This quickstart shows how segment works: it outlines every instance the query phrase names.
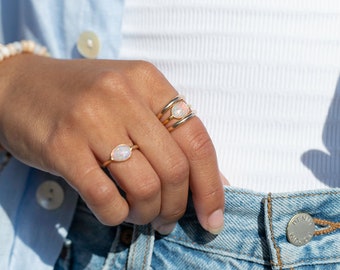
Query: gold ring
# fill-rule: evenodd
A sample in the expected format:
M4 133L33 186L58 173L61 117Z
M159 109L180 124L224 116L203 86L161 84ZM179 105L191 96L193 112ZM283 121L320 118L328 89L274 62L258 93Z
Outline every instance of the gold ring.
M183 124L187 121L194 117L196 115L195 111L191 111L190 113L180 120L176 122L172 125L167 128L169 132L171 132L178 127Z
M131 157L132 153L132 150L137 149L140 147L138 145L134 145L130 146L126 144L119 144L113 149L110 155L110 159L106 161L102 164L102 167L107 167L110 163L115 162L122 162L127 160Z

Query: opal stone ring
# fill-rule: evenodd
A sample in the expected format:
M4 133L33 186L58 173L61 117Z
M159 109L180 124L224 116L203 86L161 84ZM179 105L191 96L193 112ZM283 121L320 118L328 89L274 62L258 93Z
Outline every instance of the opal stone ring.
M132 153L132 150L137 149L140 147L138 145L134 145L130 146L126 144L119 144L113 149L110 155L110 159L106 161L102 164L102 167L107 167L110 163L115 162L122 162L127 160L131 157Z
M160 113L159 112L157 116L159 120L160 119L161 119L166 112L171 109L171 108L175 103L179 101L184 100L184 96L180 95L178 95L168 102L168 104L164 106Z
M184 96L180 95L178 95L169 101L157 115L158 118L165 127L171 132L175 129L195 116L196 114L187 103L185 100Z
M183 100L179 100L172 105L170 111L170 116L163 121L162 124L165 125L174 119L179 120L183 119L185 117L192 112L190 106Z

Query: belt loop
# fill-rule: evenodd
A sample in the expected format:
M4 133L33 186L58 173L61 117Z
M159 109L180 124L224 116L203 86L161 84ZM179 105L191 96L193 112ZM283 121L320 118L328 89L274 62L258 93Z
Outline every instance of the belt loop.
M135 225L130 248L127 265L127 270L143 270L150 269L151 262L154 244L155 236L154 231L150 225L145 225L141 226Z

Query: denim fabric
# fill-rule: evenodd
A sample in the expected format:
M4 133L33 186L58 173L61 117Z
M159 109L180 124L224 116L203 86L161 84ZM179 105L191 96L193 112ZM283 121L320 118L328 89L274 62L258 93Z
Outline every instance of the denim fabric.
M84 268L73 268L78 269L102 269L106 270L119 269L212 269L299 269L340 269L340 230L335 230L326 234L314 235L311 241L305 245L298 247L288 242L286 234L287 224L294 215L301 212L308 213L314 218L336 223L340 221L340 190L336 189L285 194L263 194L234 188L226 187L225 192L226 203L225 218L225 229L218 235L212 235L201 228L195 215L193 205L189 203L186 214L178 223L174 231L169 236L162 236L154 232L149 225L141 226L135 226L130 245L124 245L121 240L121 235L127 225L117 227L116 236L106 234L106 241L102 242L107 248L108 240L112 239L111 249L106 259L104 267L89 264ZM71 232L76 229L81 233L83 227L79 223L77 227L72 227ZM101 241L94 241L87 244L89 246L101 245ZM316 232L325 229L324 227L316 226ZM101 262L105 261L103 256Z
M61 254L53 270L65 270L72 269L77 270L84 269L88 270L101 269L104 264L116 233L117 227L112 227L106 226L100 223L87 207L83 200L79 199L74 217L66 240Z

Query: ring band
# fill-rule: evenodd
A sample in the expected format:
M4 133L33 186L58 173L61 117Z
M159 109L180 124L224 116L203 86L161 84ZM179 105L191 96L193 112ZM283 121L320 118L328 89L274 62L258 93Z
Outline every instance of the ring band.
M190 113L186 116L180 120L176 122L172 125L167 128L169 132L171 132L181 125L185 123L187 121L194 117L196 115L195 111L191 111L191 113Z
M181 100L184 100L184 96L183 95L179 95L175 97L166 104L158 115L157 114L158 119L161 119L164 114L177 102Z
M169 132L171 132L178 127L195 116L196 114L187 103L183 95L178 95L172 99L165 105L161 111L157 116L161 123L166 127ZM169 116L164 116L169 110L170 110ZM170 122L173 120L178 120L177 122L173 123Z
M110 159L106 161L102 164L102 167L107 167L110 163L115 162L122 162L127 160L131 157L132 153L132 150L137 149L140 147L138 145L134 145L130 146L126 144L119 144L113 149L110 155Z
M185 100L177 100L170 108L170 116L163 121L162 123L163 125L167 125L172 119L180 120L184 118L192 112L191 108L190 107L186 102Z

